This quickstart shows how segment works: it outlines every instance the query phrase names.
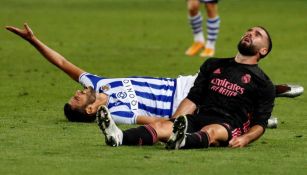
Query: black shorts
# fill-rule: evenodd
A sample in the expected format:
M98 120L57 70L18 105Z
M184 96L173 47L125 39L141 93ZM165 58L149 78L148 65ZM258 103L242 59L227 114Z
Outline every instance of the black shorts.
M218 3L218 0L198 0L202 3Z

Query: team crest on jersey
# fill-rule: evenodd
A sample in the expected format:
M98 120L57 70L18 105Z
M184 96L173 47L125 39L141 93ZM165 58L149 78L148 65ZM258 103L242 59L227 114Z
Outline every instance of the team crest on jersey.
M125 99L127 97L127 93L125 92L118 92L116 95L117 98L120 99Z
M110 89L110 85L105 85L100 88L103 92L110 90L108 89Z
M218 68L212 73L217 74L221 74L221 70L222 69Z
M251 75L249 74L244 74L241 78L242 83L246 84L250 83L251 79Z

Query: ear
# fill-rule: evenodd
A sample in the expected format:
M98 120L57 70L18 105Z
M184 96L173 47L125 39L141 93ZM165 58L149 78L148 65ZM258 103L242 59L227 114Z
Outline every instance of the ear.
M267 54L268 50L267 48L261 48L259 52L261 56L262 55L263 56Z
M94 106L90 104L91 105L86 106L85 110L86 114L88 114L89 115L94 113Z

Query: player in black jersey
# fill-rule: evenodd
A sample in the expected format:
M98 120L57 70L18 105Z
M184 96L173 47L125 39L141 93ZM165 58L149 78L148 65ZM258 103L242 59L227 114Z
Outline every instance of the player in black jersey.
M198 147L213 145L228 145L228 141L233 138L234 145L237 146L236 141L245 143L238 143L238 146L244 146L251 141L259 137L266 127L268 118L271 114L274 105L275 93L275 88L270 80L256 64L244 64L240 63L233 58L226 59L209 59L201 68L201 72L197 79L186 100L187 100L199 107L199 111L197 115L190 117L183 116L177 121L177 125L190 124L187 126L177 126L186 129L188 133L197 132L187 138L191 139L192 145L185 144L185 148L194 148L194 139L207 139L209 144L203 143ZM236 139L250 131L250 128L254 129L255 133L252 132L251 140L244 139L240 140ZM177 135L170 142L169 148L179 148L180 144L176 143L178 140ZM220 134L220 136L210 136Z
M275 89L271 81L265 73L256 64L272 50L272 42L269 33L262 27L253 27L246 32L238 44L238 48L239 52L235 58L221 59L208 59L202 66L192 89L178 110L181 114L190 113L184 109L199 107L199 113L193 116L180 116L175 120L173 133L167 144L167 148L173 149L184 148L198 148L207 147L212 145L217 146L243 147L260 137L264 133L267 121L273 109L275 96Z
M199 113L193 116L180 116L175 121L173 133L168 142L167 147L171 149L186 148L198 148L207 147L211 145L218 146L242 147L259 138L264 133L267 121L273 109L275 96L275 89L272 83L266 74L256 64L272 50L272 42L269 34L263 27L253 27L246 32L238 44L238 48L239 52L235 58L221 59L208 59L202 66L192 89L178 110L182 114L190 112L184 109L199 106Z
M188 95L181 103L174 115L177 119L166 121L161 121L130 129L123 132L115 125L106 107L101 106L97 113L98 123L105 136L107 144L112 146L127 145L151 145L158 141L162 141L167 142L166 147L170 149L188 148L205 148L211 146L220 146L243 147L262 136L265 130L265 127L273 109L275 96L275 89L272 83L266 74L256 64L272 50L272 42L269 33L262 27L253 27L246 32L241 39L238 45L239 52L234 58L222 59L209 59L201 66L200 71L193 86Z

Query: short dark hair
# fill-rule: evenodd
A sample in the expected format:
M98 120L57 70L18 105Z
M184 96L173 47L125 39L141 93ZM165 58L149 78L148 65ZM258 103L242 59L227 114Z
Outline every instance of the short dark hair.
M260 58L264 58L265 57L271 52L272 48L272 41L269 33L265 28L261 26L256 26L264 30L266 33L268 37L268 52L264 55L260 55Z
M96 119L96 115L95 114L93 115L88 115L83 112L80 110L76 109L72 109L71 105L67 103L64 106L64 113L67 119L72 122L88 122L86 123L92 122Z

